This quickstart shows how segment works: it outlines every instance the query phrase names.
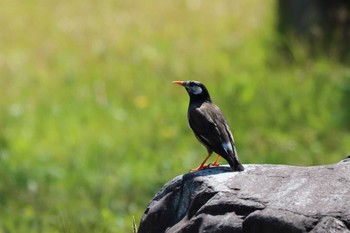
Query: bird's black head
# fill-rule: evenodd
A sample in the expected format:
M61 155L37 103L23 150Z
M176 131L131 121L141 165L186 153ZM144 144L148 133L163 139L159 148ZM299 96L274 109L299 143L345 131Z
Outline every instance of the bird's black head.
M190 97L191 101L211 101L210 96L206 87L201 83L197 81L191 80L189 81L174 81L174 83L185 87Z

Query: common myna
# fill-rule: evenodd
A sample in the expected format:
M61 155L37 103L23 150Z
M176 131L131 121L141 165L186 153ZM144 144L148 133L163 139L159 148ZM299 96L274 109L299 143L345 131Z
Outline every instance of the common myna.
M221 155L229 164L233 171L243 171L244 169L238 158L232 134L222 112L211 100L210 96L206 87L200 82L190 80L192 81L173 81L177 84L185 87L190 97L188 112L188 122L190 127L199 141L207 148L208 154L202 163L196 168L191 170L191 172L197 171L212 166L219 166L218 161ZM204 164L212 154L214 152L218 154L218 155L212 164Z

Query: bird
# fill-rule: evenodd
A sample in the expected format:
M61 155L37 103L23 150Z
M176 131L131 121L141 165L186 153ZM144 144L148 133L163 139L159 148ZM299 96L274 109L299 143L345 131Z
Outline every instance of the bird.
M208 154L201 164L196 168L189 171L194 172L213 166L221 166L218 162L221 155L229 164L233 171L243 171L244 167L240 162L237 153L233 137L228 124L220 108L212 102L208 91L204 84L194 80L187 81L173 81L173 83L184 86L190 97L187 115L189 127L191 128L194 134L199 141L207 150ZM213 163L209 164L205 164L214 151L217 155Z

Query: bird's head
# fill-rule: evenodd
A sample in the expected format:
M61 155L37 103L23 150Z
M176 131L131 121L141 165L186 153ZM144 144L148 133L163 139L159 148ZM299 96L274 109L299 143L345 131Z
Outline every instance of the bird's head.
M210 100L210 97L208 91L204 85L197 81L191 80L189 81L173 81L173 82L186 88L186 90L190 96L190 98L200 99L204 101L205 100Z

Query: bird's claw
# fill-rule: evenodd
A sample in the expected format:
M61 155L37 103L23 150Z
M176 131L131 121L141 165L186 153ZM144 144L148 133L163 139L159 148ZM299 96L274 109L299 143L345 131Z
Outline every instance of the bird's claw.
M212 167L217 167L221 165L221 163L213 162L214 163L206 164L205 164L194 169L191 169L190 171L191 173L194 172L205 169Z
M204 164L196 168L190 170L191 173L194 172L205 169L211 167L212 164Z
M221 165L221 163L217 163L216 161L216 163L214 162L210 164L209 163L208 167L217 167Z

